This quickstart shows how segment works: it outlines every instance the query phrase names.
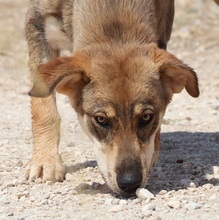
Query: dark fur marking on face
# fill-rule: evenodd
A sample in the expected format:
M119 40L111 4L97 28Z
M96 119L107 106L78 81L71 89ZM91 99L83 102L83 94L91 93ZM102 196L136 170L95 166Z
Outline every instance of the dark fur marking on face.
M158 40L158 43L157 44L160 49L162 49L166 50L166 45L162 40Z
M154 115L152 120L150 124L143 126L139 124L138 125L138 130L137 135L138 133L138 138L139 138L141 142L145 143L145 142L149 141L150 137L154 134L159 124L159 119L158 115Z
M117 40L121 40L121 36L122 36L124 31L123 26L121 22L114 20L116 21L112 21L109 23L105 23L103 26L103 31L106 36L112 39Z

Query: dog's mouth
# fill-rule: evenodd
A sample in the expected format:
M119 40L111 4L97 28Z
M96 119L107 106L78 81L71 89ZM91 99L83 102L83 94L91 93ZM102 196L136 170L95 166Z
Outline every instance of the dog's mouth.
M143 169L138 167L139 166L134 166L129 169L123 169L122 167L112 174L110 173L104 174L106 173L101 172L102 177L107 185L113 193L119 196L121 195L126 197L130 197L136 195L136 190L139 188L143 188L146 186L147 180L147 169Z

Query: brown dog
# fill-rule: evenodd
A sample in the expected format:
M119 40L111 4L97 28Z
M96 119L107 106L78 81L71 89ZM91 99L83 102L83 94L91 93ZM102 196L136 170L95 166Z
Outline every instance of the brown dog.
M33 0L27 15L26 28L26 34L29 47L30 71L33 77L34 85L30 93L32 106L34 145L33 155L27 170L27 177L30 181L40 177L44 181L63 181L65 170L58 153L60 119L55 102L55 90L68 96L74 109L77 113L82 126L93 142L99 168L106 182L111 189L118 194L133 193L139 187L145 187L150 169L156 163L159 151L160 139L160 127L165 110L174 93L179 93L184 87L192 97L197 97L199 93L196 73L189 67L172 55L165 51L167 43L170 37L174 13L174 0L97 0L93 1L87 0ZM71 57L58 58L61 49L67 49L74 52Z

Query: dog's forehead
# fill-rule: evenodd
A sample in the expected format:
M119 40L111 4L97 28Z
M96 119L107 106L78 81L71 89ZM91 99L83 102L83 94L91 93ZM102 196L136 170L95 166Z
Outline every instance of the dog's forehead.
M159 82L159 69L157 65L144 55L140 54L120 53L116 52L114 56L109 54L108 55L104 54L101 58L93 59L92 63L91 74L91 79L95 84L97 89L102 91L100 92L104 94L104 96L112 94L116 94L118 96L123 94L130 93L136 96L135 92L136 93L144 90L148 88L152 89L154 82Z
M104 53L93 58L91 62L91 81L86 87L83 92L83 105L86 111L92 106L97 109L101 109L107 112L111 115L115 115L115 111L112 110L116 108L123 112L131 106L137 105L137 103L149 103L155 106L160 106L162 98L162 90L159 77L159 67L144 54L136 52L137 51L131 53L130 51L122 52L115 51L113 52ZM141 111L144 105L140 104L134 109L136 114Z

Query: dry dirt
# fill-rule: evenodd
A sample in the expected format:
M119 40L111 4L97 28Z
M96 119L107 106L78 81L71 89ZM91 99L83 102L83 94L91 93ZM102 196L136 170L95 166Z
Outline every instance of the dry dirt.
M194 68L198 74L201 94L199 98L193 99L184 92L175 96L168 108L162 126L162 132L161 151L159 161L152 174L148 183L147 189L154 194L154 198L146 199L117 197L109 192L102 179L97 168L91 144L87 137L82 132L75 115L66 98L60 95L58 97L58 104L62 118L62 136L60 150L62 157L68 168L67 180L62 183L55 184L27 183L24 179L24 167L31 155L32 147L32 142L29 98L27 94L31 84L28 76L27 61L27 47L24 35L24 19L28 4L28 0L0 0L0 121L0 219L29 219L33 220L46 219L82 219L86 220L97 219L167 219L210 219L214 220L219 219L219 8L212 0L177 0L175 21L171 40L167 49Z

